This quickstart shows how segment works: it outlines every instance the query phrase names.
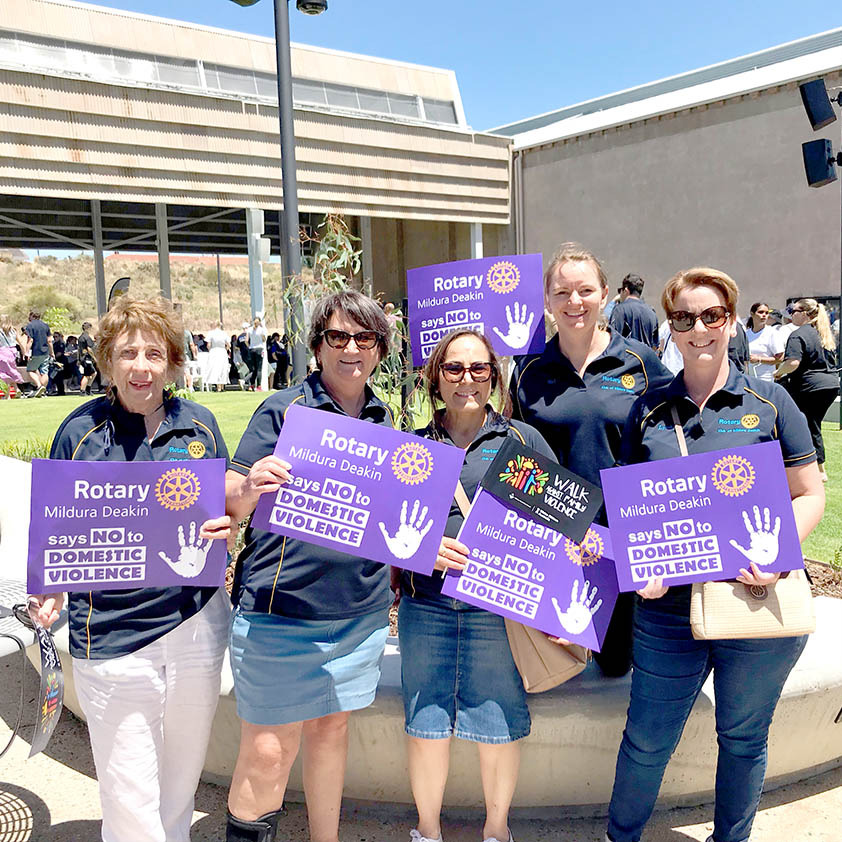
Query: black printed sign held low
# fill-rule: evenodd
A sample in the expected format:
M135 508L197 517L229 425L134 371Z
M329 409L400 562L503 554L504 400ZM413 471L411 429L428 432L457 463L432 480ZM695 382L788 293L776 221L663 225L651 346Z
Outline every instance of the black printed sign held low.
M500 449L481 482L481 486L505 503L518 509L543 524L562 533L575 542L581 542L602 505L603 497L600 488L513 439L508 439Z

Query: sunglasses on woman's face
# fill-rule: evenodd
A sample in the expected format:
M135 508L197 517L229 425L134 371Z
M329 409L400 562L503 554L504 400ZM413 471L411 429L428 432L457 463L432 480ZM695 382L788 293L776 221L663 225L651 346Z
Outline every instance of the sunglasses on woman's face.
M723 326L731 315L725 306L712 306L698 313L681 310L674 311L669 317L670 324L676 332L686 332L692 330L699 319L708 328L715 329Z
M375 331L367 330L351 334L343 330L329 329L322 332L322 336L330 347L336 349L343 349L348 345L349 341L353 339L358 349L363 350L370 350L376 345L380 335Z
M466 373L470 372L472 380L477 383L485 382L490 379L492 372L492 366L490 362L475 362L466 367L457 362L449 362L440 365L440 369L445 379L449 382L454 383L458 383L462 381Z

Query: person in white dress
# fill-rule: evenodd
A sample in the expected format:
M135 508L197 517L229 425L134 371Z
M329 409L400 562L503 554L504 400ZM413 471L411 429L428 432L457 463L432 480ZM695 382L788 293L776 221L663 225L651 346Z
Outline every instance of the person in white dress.
M750 373L759 379L771 382L773 381L777 363L783 358L784 347L779 334L768 322L770 311L769 305L764 302L755 302L750 309L750 316L745 326L750 353Z
M229 340L220 322L214 330L210 332L207 338L209 353L205 382L209 385L213 385L216 391L223 391L225 385L228 381L229 363L228 350L230 346Z

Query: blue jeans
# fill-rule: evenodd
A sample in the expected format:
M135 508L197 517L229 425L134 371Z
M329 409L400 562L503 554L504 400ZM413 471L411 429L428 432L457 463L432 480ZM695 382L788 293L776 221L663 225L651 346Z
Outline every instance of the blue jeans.
M714 842L748 842L765 775L768 731L784 683L806 643L806 637L704 641L693 640L689 624L689 587L675 587L659 600L639 601L634 622L633 672L627 721L619 753L609 814L608 835L615 842L638 842L655 804L665 769L678 742L691 709L709 673L713 670L716 726L719 749L715 783Z

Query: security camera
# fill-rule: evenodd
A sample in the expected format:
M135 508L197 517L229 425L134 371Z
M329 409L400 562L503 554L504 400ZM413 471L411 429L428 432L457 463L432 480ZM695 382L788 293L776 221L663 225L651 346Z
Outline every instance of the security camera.
M327 0L297 0L296 6L298 10L308 15L318 15L327 10L328 4Z

